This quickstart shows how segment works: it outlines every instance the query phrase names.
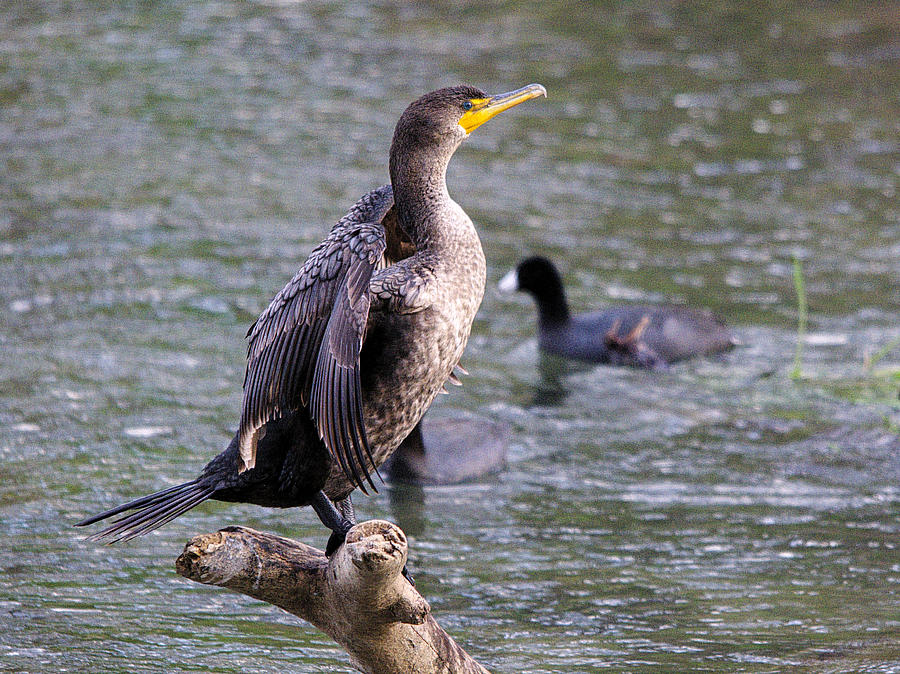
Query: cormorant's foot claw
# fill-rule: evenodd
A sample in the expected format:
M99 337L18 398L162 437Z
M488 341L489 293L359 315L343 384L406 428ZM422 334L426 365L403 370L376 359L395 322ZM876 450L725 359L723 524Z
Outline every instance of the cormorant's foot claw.
M404 566L401 572L404 578L409 582L412 587L415 587L416 585L414 580L408 569L408 565L404 565Z

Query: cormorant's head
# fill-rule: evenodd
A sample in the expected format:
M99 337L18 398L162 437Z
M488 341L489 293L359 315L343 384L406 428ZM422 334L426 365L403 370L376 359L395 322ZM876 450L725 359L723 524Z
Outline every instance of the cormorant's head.
M546 90L540 84L532 84L514 91L494 96L489 96L477 88L465 85L440 89L426 94L408 106L397 123L391 150L392 157L396 154L404 154L419 149L434 148L451 154L471 131L501 112L527 100L540 96L546 96Z

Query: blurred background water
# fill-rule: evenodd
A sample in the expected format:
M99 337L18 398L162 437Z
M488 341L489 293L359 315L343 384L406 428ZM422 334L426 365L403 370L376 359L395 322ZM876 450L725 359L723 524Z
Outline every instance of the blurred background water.
M423 91L465 81L494 93L540 81L550 95L503 115L473 134L451 163L449 190L479 225L488 262L488 291L463 362L472 375L432 410L434 415L474 414L512 425L509 467L498 476L456 487L391 487L356 504L360 516L397 520L411 538L411 568L442 625L487 667L504 672L673 671L898 671L900 667L900 226L897 189L900 172L900 10L897 3L594 2L222 2L27 2L0 6L0 299L0 668L15 671L348 671L347 657L315 630L267 605L176 577L172 563L189 536L238 522L324 546L325 535L312 512L207 504L145 539L112 548L87 543L70 525L87 514L191 476L228 441L238 419L246 327L360 193L387 182L387 150L398 113ZM721 358L692 361L662 373L563 364L538 358L530 300L498 297L491 288L519 258L540 251L559 262L576 311L624 302L675 302L712 308L734 327L744 345ZM799 379L792 377L797 317L792 258L803 264L811 317Z

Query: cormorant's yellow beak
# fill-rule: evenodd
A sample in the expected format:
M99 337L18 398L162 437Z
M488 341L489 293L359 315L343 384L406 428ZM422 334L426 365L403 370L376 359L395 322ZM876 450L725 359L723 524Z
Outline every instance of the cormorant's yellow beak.
M541 84L531 84L517 90L487 98L471 99L472 108L463 114L459 121L459 125L465 130L467 134L498 114L522 102L541 96L547 97L546 89Z

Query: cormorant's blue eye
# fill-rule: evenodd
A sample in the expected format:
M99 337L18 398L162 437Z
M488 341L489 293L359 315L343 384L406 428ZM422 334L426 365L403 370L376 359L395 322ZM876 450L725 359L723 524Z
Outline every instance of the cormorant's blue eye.
M464 102L462 106L465 111L469 111L473 108L473 104L472 101L468 100Z

